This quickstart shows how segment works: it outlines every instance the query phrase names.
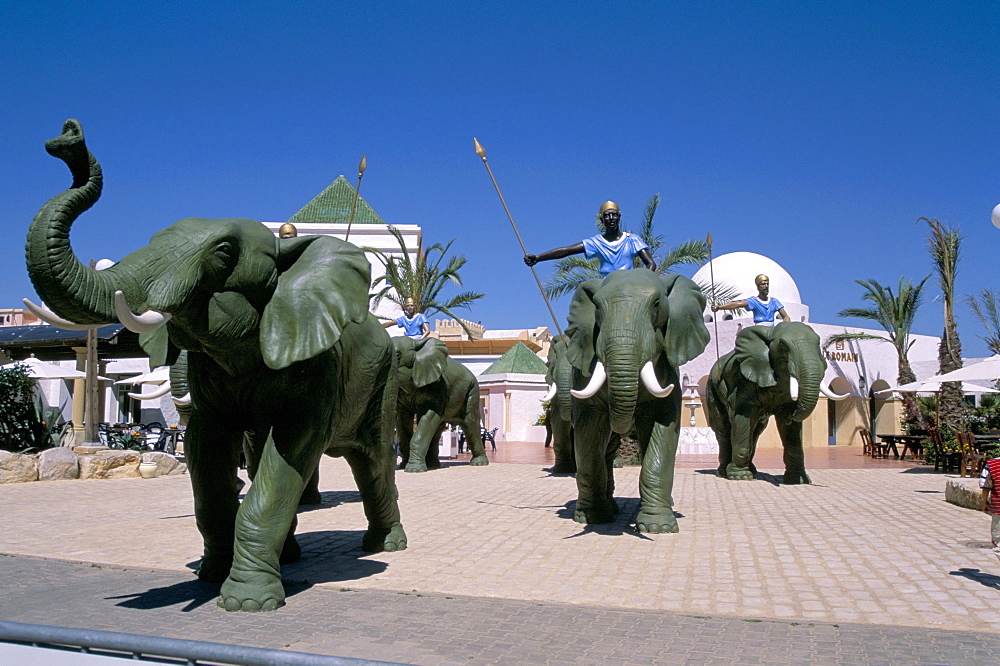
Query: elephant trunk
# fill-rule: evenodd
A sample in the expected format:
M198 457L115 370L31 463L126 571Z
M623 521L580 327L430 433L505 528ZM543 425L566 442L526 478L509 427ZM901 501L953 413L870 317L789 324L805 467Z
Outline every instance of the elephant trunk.
M67 163L73 177L73 186L48 201L37 213L29 230L26 248L26 260L30 278L38 294L51 310L64 319L80 324L102 324L116 321L112 295L117 288L136 295L136 284L117 266L101 271L90 269L80 262L70 246L69 235L71 226L78 216L92 206L101 196L103 178L100 165L86 147L81 126L76 120L67 120L60 136L46 143L46 151Z
M798 382L798 396L795 402L795 408L791 416L793 421L803 421L811 414L817 404L821 381L823 377L823 370L818 363L808 363L804 368L800 369L792 375Z
M555 401L557 412L563 420L568 421L572 419L572 397L570 391L573 385L573 370L572 365L568 362L562 362L556 368L555 375L555 383L557 390Z
M610 425L613 432L622 435L628 435L632 429L638 394L640 368L643 364L637 350L637 343L633 336L616 335L606 337L605 354L605 361L608 377L607 381Z

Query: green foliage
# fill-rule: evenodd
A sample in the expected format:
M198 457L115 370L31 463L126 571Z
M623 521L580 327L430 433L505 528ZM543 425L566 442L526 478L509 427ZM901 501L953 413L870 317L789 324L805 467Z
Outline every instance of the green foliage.
M657 193L646 202L638 236L649 248L657 267L657 274L670 273L675 266L686 264L703 264L708 259L709 250L706 240L690 240L668 249L664 236L655 233L654 222L655 214L661 200ZM546 280L544 288L546 296L553 299L574 292L579 285L587 280L600 277L598 259L587 259L580 255L572 255L556 261L556 271ZM643 265L637 256L634 261L637 268ZM598 218L598 228L603 232L603 226Z
M991 289L982 289L978 297L971 295L965 295L965 302L986 329L987 335L979 337L986 343L992 354L1000 354L1000 306L998 306L998 292Z
M462 283L459 271L467 261L464 256L453 256L442 266L446 256L455 239L442 246L436 243L425 250L419 252L415 262L411 262L408 248L402 235L396 227L388 226L389 230L398 243L401 256L392 256L373 248L364 248L365 252L376 254L385 267L385 275L375 280L372 286L377 290L371 297L371 307L375 308L385 298L401 306L409 298L413 298L417 313L421 312L429 318L435 313L439 312L458 322L471 335L453 309L469 308L472 302L486 295L469 291L462 292L446 301L441 299L441 291L449 284L460 287Z
M541 404L542 411L536 420L533 425L537 426L541 426L546 425L549 413L549 409L552 401L543 401Z
M12 452L26 452L30 450L49 448L50 442L47 430L39 418L34 395L36 382L27 366L17 364L8 368L0 368L0 448Z

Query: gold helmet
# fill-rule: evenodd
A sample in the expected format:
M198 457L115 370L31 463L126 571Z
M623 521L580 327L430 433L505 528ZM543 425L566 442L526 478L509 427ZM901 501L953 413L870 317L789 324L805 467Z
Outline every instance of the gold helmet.
M278 234L279 238L286 238L297 237L297 229L292 223L286 222L279 227Z
M603 216L604 213L609 210L614 210L620 213L620 208L615 202L611 201L605 201L601 206L599 211L599 215Z

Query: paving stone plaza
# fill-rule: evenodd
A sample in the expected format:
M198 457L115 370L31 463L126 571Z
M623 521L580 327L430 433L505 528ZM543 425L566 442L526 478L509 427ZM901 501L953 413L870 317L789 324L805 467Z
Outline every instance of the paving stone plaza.
M621 517L613 524L585 527L571 520L575 479L550 475L536 445L506 444L487 468L472 468L460 460L425 474L397 474L401 511L410 546L404 552L365 554L359 549L365 521L355 484L344 461L325 458L321 468L322 506L300 508L298 531L303 560L283 569L288 605L271 614L231 614L214 607L219 587L200 583L191 574L201 552L188 477L22 483L0 486L2 507L0 619L209 641L405 663L997 663L1000 659L1000 565L988 546L989 516L944 502L945 476L905 461L867 461L852 450L838 452L838 466L807 450L812 486L780 486L780 452L760 452L758 480L736 483L715 477L710 457L680 457L674 491L680 534L638 535L629 524L638 506L638 467L615 470Z

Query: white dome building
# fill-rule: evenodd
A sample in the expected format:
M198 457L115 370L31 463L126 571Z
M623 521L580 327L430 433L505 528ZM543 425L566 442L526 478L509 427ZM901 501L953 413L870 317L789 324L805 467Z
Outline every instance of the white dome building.
M790 274L776 262L765 256L750 252L734 252L715 258L712 262L701 267L693 276L693 280L700 285L711 286L713 277L717 289L735 289L739 295L733 300L739 300L758 295L754 279L762 273L768 276L770 283L770 296L779 300L792 321L809 322L809 308L802 303L798 288ZM720 321L748 319L752 322L752 314L746 311L737 316L731 311L722 311L718 313ZM706 309L706 321L711 322L714 315L710 309Z

